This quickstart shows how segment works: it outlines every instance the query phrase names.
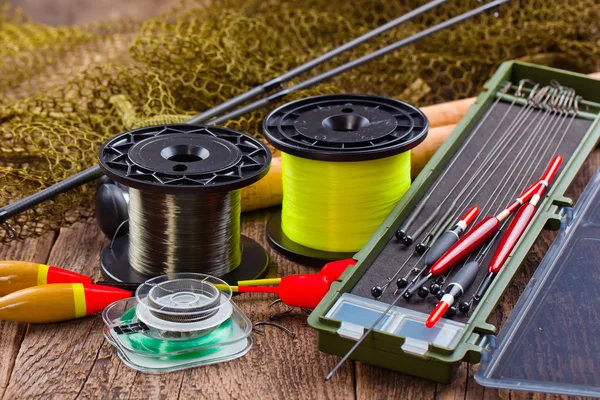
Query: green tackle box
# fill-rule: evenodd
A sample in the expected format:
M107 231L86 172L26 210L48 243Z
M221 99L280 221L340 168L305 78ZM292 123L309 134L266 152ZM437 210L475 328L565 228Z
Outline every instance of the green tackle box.
M352 359L444 383L449 382L460 362L478 363L489 359L495 351L511 344L515 337L511 336L502 344L498 342L497 327L487 321L542 229L559 230L573 202L564 195L581 166L600 138L600 82L578 73L513 61L502 64L462 120L415 180L409 190L365 246L353 257L358 261L356 267L347 271L332 287L309 318L309 324L318 331L318 347L320 351L343 356L391 303L395 284L378 300L369 295L369 290L375 283L383 283L408 259L418 260L410 248L402 247L393 235L431 190L430 204L424 207L413 226L418 226L451 189L460 182L473 160L484 157L486 139L491 138L491 147L495 139L492 135L502 123L509 124L525 106L525 100L505 93L506 89L526 81L525 86L558 84L574 89L582 98L577 118L565 120L563 125L556 127L557 118L543 126L525 125L536 116L523 117L521 137L542 135L536 151L524 151L519 143L506 153L507 163L523 163L545 154L544 162L535 161L532 176L540 176L547 164L553 149L564 158L561 168L528 228L477 307L468 314L451 319L445 318L429 331L422 323L436 303L436 299L408 301L401 299L352 355ZM512 384L497 384L491 386L575 394L600 395L599 389L571 390L549 378L545 380L536 376L513 380ZM506 178L507 168L499 164L495 171L480 182L485 189L472 199L475 205L481 205L487 197L498 195L497 189ZM523 313L538 300L527 297L527 304L516 308ZM545 277L536 275L529 283L539 285ZM553 129L558 137L541 140ZM545 328L559 330L549 318ZM573 326L563 321L563 331L573 330ZM535 380L538 386L524 385L526 380ZM487 265L484 261L481 278L487 273ZM480 142L467 139L476 133ZM600 384L593 381L588 384L596 389ZM599 303L591 292L591 302ZM511 320L519 320L519 316L511 315ZM600 287L588 282L588 286Z

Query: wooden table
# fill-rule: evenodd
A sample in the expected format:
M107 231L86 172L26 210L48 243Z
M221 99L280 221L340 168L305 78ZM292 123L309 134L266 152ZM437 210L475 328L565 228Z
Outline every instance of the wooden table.
M298 334L294 340L279 329L267 326L264 335L254 334L254 346L249 354L235 361L162 375L143 374L130 369L121 362L113 349L103 338L101 316L97 315L75 321L45 325L29 325L21 323L0 322L0 399L41 397L66 399L98 397L115 398L263 398L312 398L345 399L410 398L477 399L546 397L526 393L486 389L475 383L473 375L478 366L462 364L452 384L444 385L356 362L347 362L329 383L322 379L340 358L319 352L316 347L316 332L308 327L305 317L299 315L278 321ZM94 223L77 223L56 233L50 233L38 238L0 245L0 259L17 259L50 264L99 277L99 253L108 241ZM507 317L519 295L556 234L546 231L538 240L512 286L505 294L490 321L499 324ZM235 300L253 322L267 320L273 310L268 308L272 295L246 295ZM264 230L270 211L262 211L243 215L243 232L267 247ZM600 162L600 149L596 149L579 173L568 194L576 200ZM271 260L269 275L276 276L294 273L308 273L316 270L291 262L269 249Z

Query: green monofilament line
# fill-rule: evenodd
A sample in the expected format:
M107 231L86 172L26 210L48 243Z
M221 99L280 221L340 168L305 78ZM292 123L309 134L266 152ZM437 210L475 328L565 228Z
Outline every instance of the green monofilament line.
M136 333L125 335L123 341L127 346L136 351L142 352L148 355L157 356L165 355L161 359L170 360L187 359L203 357L212 354L220 349L219 344L225 342L231 337L233 330L233 322L230 318L208 334L196 338L183 340L163 340L151 337L144 333ZM128 324L136 322L135 315L136 306L124 313L120 324ZM213 346L207 348L194 351L194 349L207 346Z
M290 239L304 246L314 249L336 252L354 252L360 250L399 201L410 186L410 150L397 155L380 159L357 162L331 162L311 160L282 153L282 164L283 184L282 229Z

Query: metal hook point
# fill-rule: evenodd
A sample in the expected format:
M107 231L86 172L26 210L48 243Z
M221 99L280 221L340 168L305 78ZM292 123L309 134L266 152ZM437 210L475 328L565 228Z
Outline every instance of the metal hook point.
M296 339L296 333L281 325L273 322L267 321L260 321L262 322L258 322L253 325L253 329L256 333L265 335L264 334L264 330L257 329L256 327L259 326L273 326L283 331L289 335L292 339Z

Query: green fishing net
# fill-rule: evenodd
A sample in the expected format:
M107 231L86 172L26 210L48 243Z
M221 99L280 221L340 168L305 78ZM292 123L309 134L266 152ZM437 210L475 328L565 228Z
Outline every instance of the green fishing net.
M5 5L0 11L0 205L20 199L96 163L97 149L107 138L129 129L146 125L178 122L276 76L420 5L425 1L355 0L215 0L211 2L184 0L167 13L143 22L123 20L68 27L47 26L31 21L18 10ZM475 95L503 60L518 59L556 65L587 73L597 69L600 49L600 3L596 0L514 0L498 10L498 17L492 12L412 45L314 88L288 97L286 101L309 95L345 92L371 93L396 97L421 106ZM91 218L95 186L90 184L43 204L11 221L20 238L42 233L70 222ZM407 36L457 14L482 4L475 0L450 0L444 5L316 69L316 73ZM268 110L262 110L227 123L228 127L260 137L260 123Z

